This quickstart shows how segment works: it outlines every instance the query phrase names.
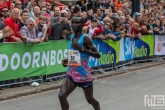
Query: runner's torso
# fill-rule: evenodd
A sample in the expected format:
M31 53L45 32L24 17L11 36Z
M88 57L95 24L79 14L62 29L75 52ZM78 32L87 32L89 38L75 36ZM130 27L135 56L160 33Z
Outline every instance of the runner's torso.
M88 66L89 57L91 57L87 54L86 54L83 52L78 51L80 55L80 64L82 65L78 66L68 66L67 74L71 76L75 82L89 82L93 79L92 78L89 65ZM69 50L75 52L73 51L77 52L77 50L72 47L72 42L74 38L74 36L76 35L72 34L70 39L69 46ZM85 35L86 37L86 34L82 34L78 41L78 43L82 48L85 46L83 46Z

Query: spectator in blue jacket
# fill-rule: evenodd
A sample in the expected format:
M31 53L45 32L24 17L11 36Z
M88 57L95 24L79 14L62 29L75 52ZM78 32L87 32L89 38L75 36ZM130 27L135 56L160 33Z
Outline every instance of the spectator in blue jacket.
M160 22L161 21L157 20L156 20L154 25L153 23L153 27L154 35L160 35L165 34L163 32L163 28L160 24Z

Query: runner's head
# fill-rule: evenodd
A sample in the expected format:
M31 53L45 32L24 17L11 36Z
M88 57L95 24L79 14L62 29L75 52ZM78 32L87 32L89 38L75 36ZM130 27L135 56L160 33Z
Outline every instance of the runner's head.
M71 21L71 26L73 31L76 32L82 32L82 29L84 25L84 19L81 17L73 17Z

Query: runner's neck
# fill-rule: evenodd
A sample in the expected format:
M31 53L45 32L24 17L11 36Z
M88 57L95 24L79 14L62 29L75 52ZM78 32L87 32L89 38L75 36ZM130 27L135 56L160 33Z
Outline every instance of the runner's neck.
M75 38L79 38L82 34L82 32L76 32L75 34Z

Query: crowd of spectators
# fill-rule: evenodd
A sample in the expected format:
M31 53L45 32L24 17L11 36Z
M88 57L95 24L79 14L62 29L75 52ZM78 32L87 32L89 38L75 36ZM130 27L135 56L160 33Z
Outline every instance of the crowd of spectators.
M142 37L142 35L146 35L150 34L157 35L163 35L165 32L165 4L164 0L140 0L140 12L136 12L136 13L132 15L132 0L78 0L74 6L72 1L68 2L65 7L64 5L62 8L46 0L12 0L12 2L9 0L0 0L0 17L1 15L0 22L0 42L16 42L23 43L21 42L35 43L46 42L52 40L57 40L64 39L72 33L71 24L71 20L73 16L80 16L84 18L85 22L83 29L83 32L87 34L91 39L100 39L102 40L107 39L111 39L115 41L119 40L123 37L129 37L137 39Z
M1 34L10 34L10 36L5 36L5 35L1 37L1 42L22 42L37 43L52 40L56 40L63 39L72 33L71 26L71 18L74 16L79 16L83 17L86 23L84 25L83 32L87 34L91 39L107 39L120 40L121 37L129 37L138 38L142 37L141 35L149 34L160 35L164 34L165 21L164 19L165 7L165 3L163 0L159 1L155 0L140 0L140 11L132 15L132 0L78 0L74 6L71 1L62 8L44 0L36 0L38 1L30 0L26 0L22 1L22 0L11 1L5 0L1 0L0 3L1 18L0 19L0 30L6 30L3 28L7 26L13 31L2 31ZM43 33L46 31L46 34Z

